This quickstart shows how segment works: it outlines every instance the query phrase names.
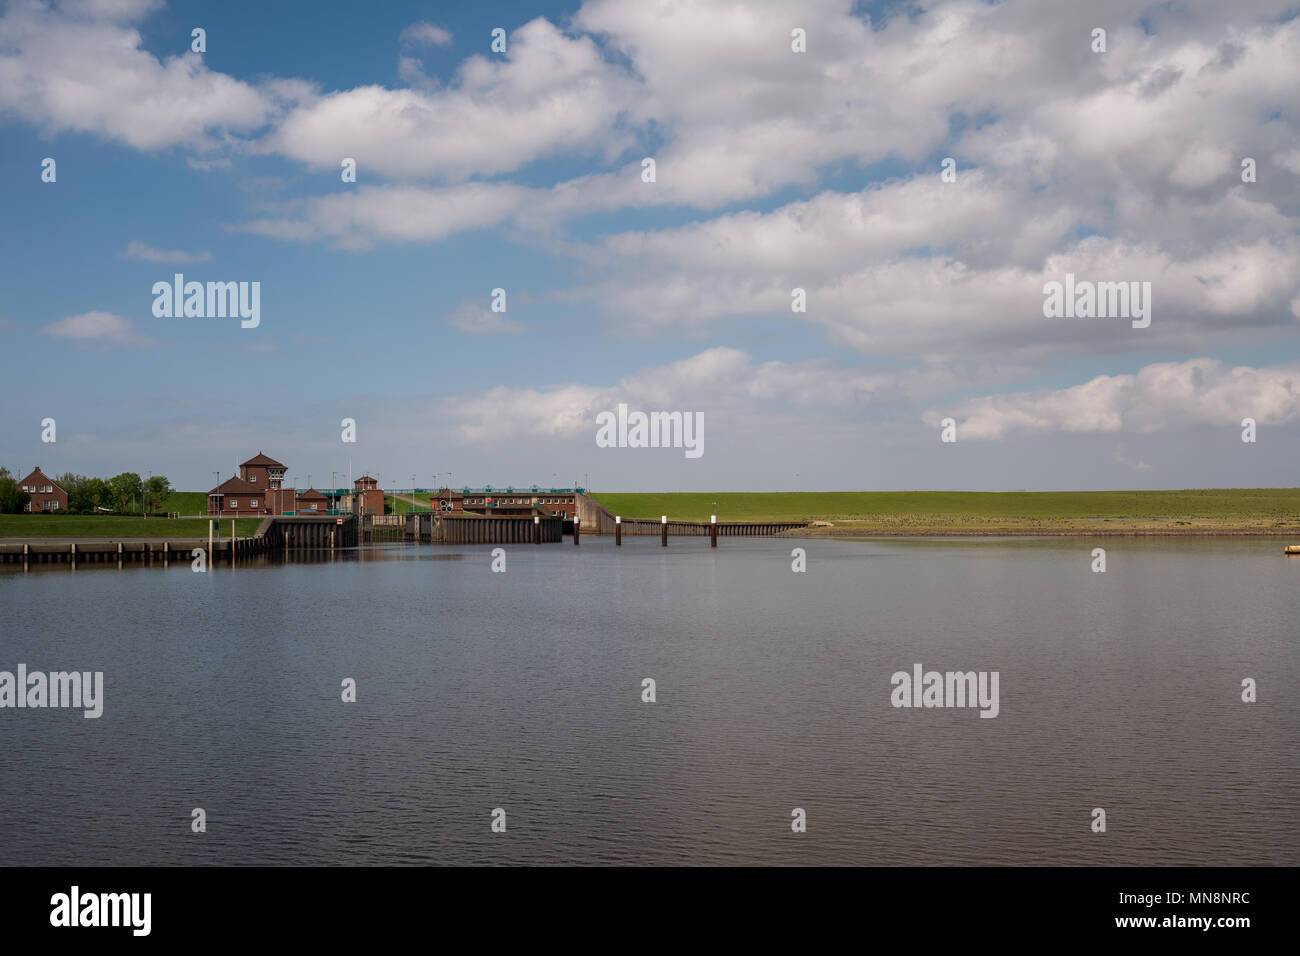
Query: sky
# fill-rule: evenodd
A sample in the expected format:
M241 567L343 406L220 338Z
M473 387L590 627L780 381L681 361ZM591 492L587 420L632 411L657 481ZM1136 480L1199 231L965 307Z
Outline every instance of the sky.
M385 487L571 485L609 491L961 489L1013 490L1297 486L1300 438L1300 4L1259 0L1135 3L588 0L580 3L201 3L152 0L13 0L0 7L0 463L15 471L165 474L179 490L207 490L260 450L286 464L293 485L326 487L369 472ZM623 405L703 420L702 454L675 447L601 447L596 416ZM154 284L183 281L259 283L257 326L231 316L159 315ZM1048 315L1049 284L1123 283L1149 315Z

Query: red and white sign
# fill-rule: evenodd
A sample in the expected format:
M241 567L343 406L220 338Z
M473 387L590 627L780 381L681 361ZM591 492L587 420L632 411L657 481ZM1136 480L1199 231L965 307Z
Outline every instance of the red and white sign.
M336 525L340 526L344 523L344 519L342 517L338 517L337 519L336 517Z

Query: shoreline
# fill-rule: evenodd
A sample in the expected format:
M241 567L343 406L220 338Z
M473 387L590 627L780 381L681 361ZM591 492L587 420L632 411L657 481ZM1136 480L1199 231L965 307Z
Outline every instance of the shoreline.
M857 539L868 538L976 538L1039 537L1246 537L1300 539L1300 529L1286 530L1245 528L1116 529L1083 529L1077 528L1049 529L1008 528L997 530L973 530L959 527L901 531L896 529L858 528L811 528L785 532L780 537L795 538Z

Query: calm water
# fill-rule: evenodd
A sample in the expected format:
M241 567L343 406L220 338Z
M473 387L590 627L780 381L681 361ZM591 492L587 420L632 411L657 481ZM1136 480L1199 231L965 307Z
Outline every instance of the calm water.
M1299 713L1300 559L1284 559L1279 540L792 541L780 539L673 539L666 552L655 539L584 539L582 545L509 546L507 573L491 573L489 547L388 546L353 560L219 569L93 568L0 572L0 670L103 670L106 712L96 721L69 710L0 710L0 863L403 863L1300 864ZM919 662L932 669L1000 672L1000 716L982 720L975 709L893 709L890 676ZM1260 702L1240 703L1242 677L1258 680ZM1090 573L1094 545L1108 548L1108 573ZM807 548L808 573L791 573L791 547ZM1091 808L1106 808L1108 833L1090 833ZM191 808L207 810L208 833L190 833ZM340 702L342 678L356 678L358 703ZM791 808L807 810L808 832L790 832ZM657 703L640 702L643 677L657 681ZM507 833L490 832L494 807L507 810Z

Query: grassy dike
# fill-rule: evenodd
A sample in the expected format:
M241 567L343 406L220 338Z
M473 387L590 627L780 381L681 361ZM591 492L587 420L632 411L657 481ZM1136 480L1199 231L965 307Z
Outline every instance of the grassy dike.
M208 518L185 518L177 519L129 517L102 515L88 516L41 514L0 514L0 538L18 538L25 539L48 538L92 539L97 538L150 538L159 540L181 538L206 538L208 534ZM261 521L260 517L235 519L237 537L252 537ZM220 520L217 537L229 538L230 533L230 518Z
M621 493L593 495L607 508L624 517L705 521L715 512L719 521L791 521L830 522L829 526L811 527L795 534L827 536L862 535L1139 534L1273 534L1300 537L1300 488L1292 489L1222 489L1153 491L1059 492L796 492L774 493Z

